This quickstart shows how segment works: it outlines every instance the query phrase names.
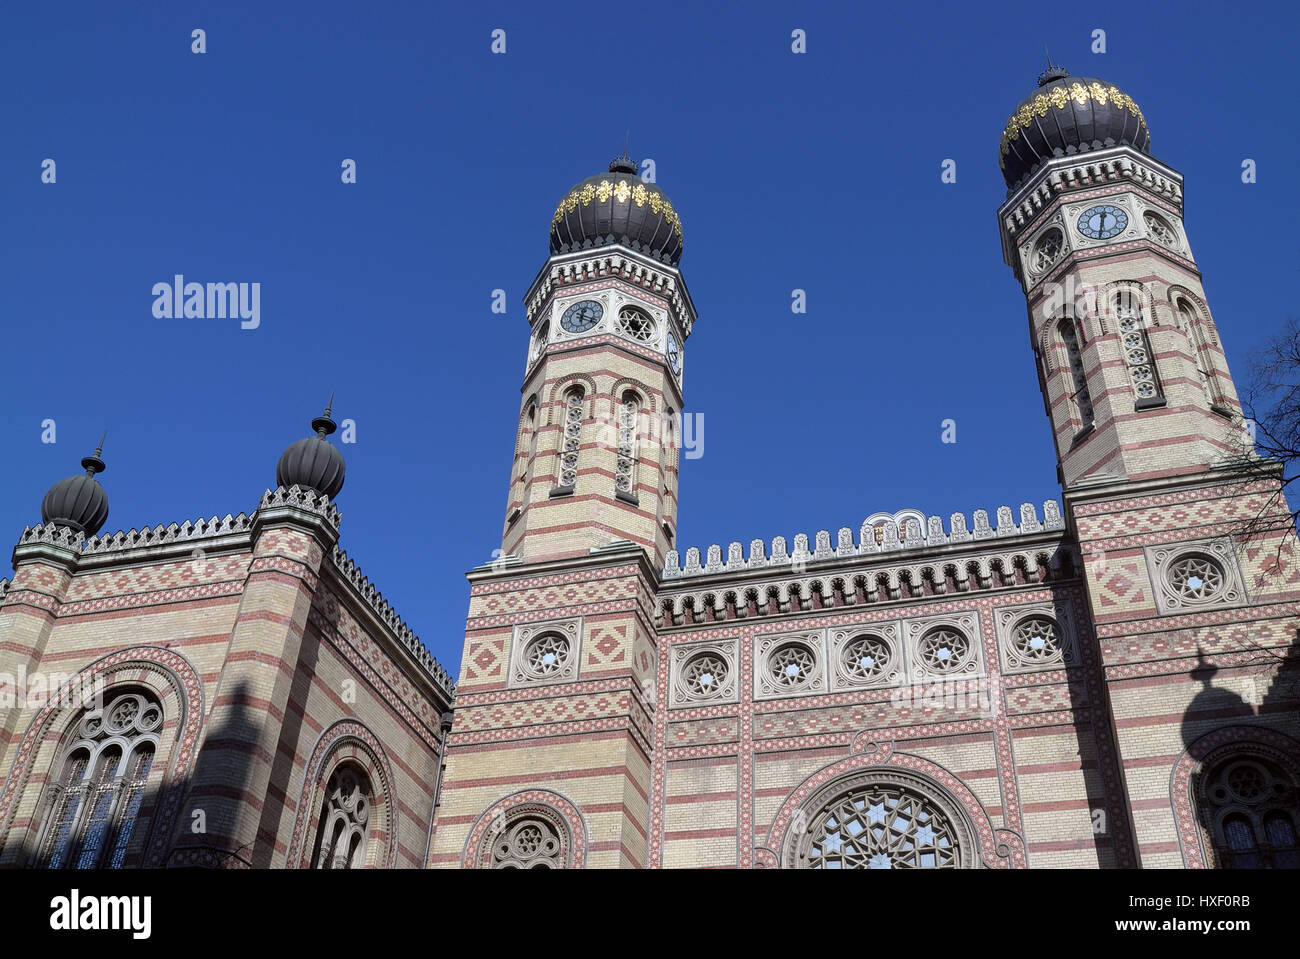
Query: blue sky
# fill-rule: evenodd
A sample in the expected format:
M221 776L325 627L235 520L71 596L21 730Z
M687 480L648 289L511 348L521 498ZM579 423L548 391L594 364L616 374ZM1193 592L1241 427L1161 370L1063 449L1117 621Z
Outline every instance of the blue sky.
M273 479L276 459L335 391L337 415L357 422L340 506L343 545L453 674L458 670L469 589L462 574L499 548L527 335L521 296L544 262L553 207L575 182L604 169L630 130L632 155L651 159L684 224L683 271L701 316L687 348L686 408L705 415L704 457L682 461L680 531L682 547L856 526L871 512L912 507L939 514L1059 497L1054 455L1027 335L1023 296L1001 258L995 212L1005 195L996 160L1000 130L1043 66L1043 45L1071 72L1116 82L1143 107L1156 156L1186 175L1188 233L1233 369L1293 312L1297 267L1293 53L1300 19L1293 4L1141 4L1078 12L1047 4L862 6L797 3L618 5L611 4L9 4L0 16L0 94L5 122L0 178L3 219L0 534L15 542L53 481L70 474L107 428L108 531L252 510ZM194 280L260 282L261 326L248 331L232 320L155 319L151 286L179 272ZM807 290L808 313L791 314L792 289ZM940 443L942 419L956 419L958 443ZM357 161L357 184L339 182L343 158ZM1240 183L1245 157L1258 162L1258 183ZM792 29L807 31L807 54L790 52ZM507 290L509 314L490 312L496 288ZM190 53L193 28L206 30L207 53ZM57 421L57 444L41 444L41 422ZM43 159L57 161L57 183L41 183ZM1106 30L1107 53L1089 52L1095 28ZM956 160L957 183L940 183L941 163ZM506 55L490 53L495 28L506 30Z

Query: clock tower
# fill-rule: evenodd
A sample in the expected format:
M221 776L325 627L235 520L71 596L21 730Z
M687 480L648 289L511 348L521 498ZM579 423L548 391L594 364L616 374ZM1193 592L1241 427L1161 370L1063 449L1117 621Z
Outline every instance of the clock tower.
M637 544L660 566L676 535L678 446L685 344L696 315L678 267L682 249L681 220L668 198L654 185L642 182L631 159L622 156L611 163L608 172L581 181L559 202L552 221L549 258L525 296L529 335L513 470L503 534L502 555L527 561L585 554L619 540Z
M549 257L526 294L528 343L501 551L496 560L470 572L471 600L439 816L429 864L472 866L644 866L648 861L650 758L659 650L654 613L659 574L676 539L678 453L685 343L695 320L695 310L678 268L683 242L680 215L656 185L640 180L635 162L622 156L563 195L551 221Z
M1254 724L1293 638L1300 579L1293 527L1276 472L1264 465L1248 480L1230 467L1243 453L1241 409L1185 224L1182 175L1153 157L1146 118L1134 99L1114 84L1051 67L1040 76L1038 89L1018 105L1001 136L1000 161L1009 196L998 212L1004 256L1026 294L1030 341L1055 442L1068 524L1077 539L1111 718L1142 865L1177 865L1195 830L1222 827L1193 821L1195 774L1170 791L1168 766L1213 760L1216 744L1252 738L1246 733L1224 733L1225 724Z
M1182 176L1151 156L1146 119L1135 101L1113 84L1090 78L1074 78L1056 67L1041 75L1039 89L1019 106L1002 134L1001 163L1010 193L999 214L1005 258L1024 288L1028 303L1030 332L1065 488L1120 479L1145 479L1201 472L1239 450L1240 408L1183 220Z

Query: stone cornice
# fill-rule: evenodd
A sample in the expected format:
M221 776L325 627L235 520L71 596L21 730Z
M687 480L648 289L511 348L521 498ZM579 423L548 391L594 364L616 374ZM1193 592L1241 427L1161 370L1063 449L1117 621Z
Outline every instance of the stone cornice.
M1226 486L1238 486L1265 481L1276 481L1282 479L1283 465L1277 461L1260 459L1257 470L1248 474L1224 466L1215 467L1199 472L1141 480L1133 480L1121 475L1102 477L1089 482L1080 482L1064 490L1063 499L1068 510L1077 506L1116 499L1161 494L1182 490Z
M529 562L524 562L517 556L509 555L474 568L465 575L472 585L586 570L595 570L634 562L651 589L657 589L660 580L659 571L653 567L645 550L639 545L624 540L615 542L582 555Z
M1181 215L1183 204L1182 177L1177 171L1128 146L1119 146L1112 149L1050 159L1028 182L1005 201L997 213L1005 263L1018 271L1015 249L1019 236L1062 196L1107 185L1134 185L1165 201Z
M446 699L441 708L450 708L455 696L455 686L448 673L429 652L420 639L361 571L358 565L341 549L333 548L328 566L336 573L336 582L347 587L357 605L373 614L379 628L372 630L373 635L390 648L390 652L396 654L395 658L411 660L433 683Z
M535 325L538 311L555 295L566 287L585 282L607 279L620 280L666 301L685 339L689 336L697 314L681 273L677 269L645 257L622 245L615 244L590 250L552 256L543 267L525 294L524 301L530 326Z

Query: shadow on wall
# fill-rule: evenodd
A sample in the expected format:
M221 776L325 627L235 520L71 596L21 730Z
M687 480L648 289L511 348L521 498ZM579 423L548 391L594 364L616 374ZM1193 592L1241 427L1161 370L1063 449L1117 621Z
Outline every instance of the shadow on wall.
M168 867L225 868L244 868L267 865L271 849L261 851L262 841L237 845L231 834L237 810L249 800L264 801L266 797L249 795L252 749L260 731L261 711L254 707L247 682L236 685L224 708L221 723L211 727L204 738L186 792L167 863Z
M1209 839L1206 865L1221 868L1300 868L1300 742L1278 731L1274 719L1300 711L1300 649L1295 643L1282 654L1262 648L1243 674L1214 684L1219 670L1198 649L1198 663L1189 676L1202 685L1184 713L1181 730L1186 755L1195 762L1190 780L1190 800L1198 826ZM1174 794L1175 806L1185 798Z
M1084 670L1068 670L1068 691L1081 773L1083 777L1092 825L1091 842L1095 850L1098 868L1108 869L1134 865L1133 832L1123 791L1118 749L1110 722L1111 711L1098 648L1085 649L1084 638L1094 634L1085 608L1075 606L1067 597L1056 600L1054 613L1057 623L1072 622L1077 609L1085 619L1075 624L1076 656Z

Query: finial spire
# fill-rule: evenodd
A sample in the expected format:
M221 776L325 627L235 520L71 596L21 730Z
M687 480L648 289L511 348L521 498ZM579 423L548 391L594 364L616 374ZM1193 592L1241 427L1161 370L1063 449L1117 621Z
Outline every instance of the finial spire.
M81 465L85 469L88 476L93 476L98 473L105 471L106 466L101 457L100 459L106 437L106 431L104 431L99 442L98 446L93 454L81 460Z
M312 429L316 432L317 436L323 439L330 434L336 431L337 427L331 416L334 397L333 391L323 414L313 419L311 423Z
M1044 49L1047 65L1046 69L1039 75L1037 83L1040 88L1052 82L1066 78L1070 75L1068 70L1053 63L1046 43Z

